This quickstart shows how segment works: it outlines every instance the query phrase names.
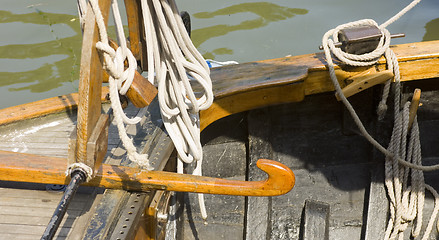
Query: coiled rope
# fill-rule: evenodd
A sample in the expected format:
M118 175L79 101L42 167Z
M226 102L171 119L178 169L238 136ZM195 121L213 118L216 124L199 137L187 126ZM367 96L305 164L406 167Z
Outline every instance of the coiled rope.
M409 134L408 118L410 102L400 109L401 93L400 78L398 62L395 53L389 48L390 42L390 34L386 27L395 21L421 1L415 0L397 14L381 25L370 19L361 20L341 25L324 34L322 41L330 76L337 93L353 118L361 133L370 143L386 156L385 169L386 176L385 183L390 201L390 218L384 239L403 239L403 234L409 222L415 221L415 225L412 231L412 236L417 237L420 233L422 225L422 214L426 189L432 193L435 199L435 207L422 239L427 239L431 232L439 210L439 196L435 190L424 182L423 171L439 170L439 165L427 166L421 166L421 150L419 136L419 129L416 117ZM390 143L387 149L380 144L368 133L354 109L343 93L336 76L331 53L345 64L355 66L370 66L376 63L383 54L387 60L387 66L394 74L393 92L394 96L394 126ZM338 34L340 30L363 26L375 26L381 30L382 35L376 49L372 52L359 55L346 53L334 46L334 42L338 42ZM382 99L379 104L377 112L380 120L382 119L387 109L387 99L390 91L391 79L385 83ZM437 226L439 232L439 222Z
M213 94L209 68L205 60L193 45L183 24L174 0L142 0L141 4L146 36L148 71L148 79L151 83L158 82L158 97L162 118L166 129L173 142L178 154L178 172L183 174L183 163L191 163L196 161L196 166L193 175L202 175L201 167L203 156L200 140L199 111L207 109L213 103ZM129 159L147 169L151 169L147 155L138 153L131 139L126 132L125 124L137 124L146 112L146 108L141 110L135 118L131 119L124 114L119 98L119 94L125 95L133 80L137 64L136 60L127 45L117 1L112 0L112 9L115 22L118 41L120 47L116 50L110 47L104 21L97 0L90 0L99 30L99 42L95 45L104 58L103 68L109 73L110 99L120 137L127 152ZM202 217L206 220L207 216L205 208L203 195L199 193L199 200ZM196 97L192 86L196 82L202 89ZM124 61L128 60L128 66L125 70Z

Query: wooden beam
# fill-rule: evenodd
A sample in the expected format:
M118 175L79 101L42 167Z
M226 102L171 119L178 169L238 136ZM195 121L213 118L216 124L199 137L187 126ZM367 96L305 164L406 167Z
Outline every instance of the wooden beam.
M3 125L29 119L36 118L55 113L72 111L76 109L79 102L79 93L72 93L64 95L41 100L33 102L10 107L2 109L0 109L0 125ZM108 87L103 87L102 89L100 98L101 102L107 102L106 96L109 92Z
M101 104L100 99L103 77L103 71L101 61L95 45L99 39L99 35L97 26L95 22L95 16L90 4L88 2L88 8L86 13L85 20L81 58L79 85L79 97L80 101L78 107L77 139L76 156L77 162L85 162L87 157L87 143L101 114ZM111 3L109 0L100 0L99 4L105 23L108 21L109 8Z
M128 25L129 33L130 49L134 56L138 61L141 59L143 51L142 52L141 37L141 27L143 27L141 22L140 7L140 2L136 0L125 0L125 9L126 7Z
M257 167L268 174L268 179L261 181L255 181L249 182L223 179L160 171L149 171L135 168L103 164L96 174L94 178L84 185L128 190L135 191L147 191L153 189L172 191L230 195L251 196L273 196L285 194L291 190L295 183L295 177L293 173L289 168L282 164L274 161L262 159L257 162ZM0 151L0 180L5 181L34 182L46 184L67 184L70 179L65 174L68 159L4 151Z

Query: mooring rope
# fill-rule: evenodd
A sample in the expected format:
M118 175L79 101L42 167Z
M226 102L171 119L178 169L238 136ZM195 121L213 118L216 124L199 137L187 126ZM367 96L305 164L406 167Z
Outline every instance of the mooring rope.
M415 220L415 225L412 231L412 236L417 237L420 233L422 225L422 214L426 189L432 193L435 199L435 207L427 227L424 233L423 239L427 239L431 233L439 208L439 196L435 190L424 182L423 171L439 170L439 165L427 166L422 166L421 147L419 137L419 129L416 117L409 134L408 111L410 103L405 104L402 110L400 106L401 92L399 68L397 58L393 51L389 48L390 42L390 34L386 27L395 21L421 1L415 0L397 14L381 25L370 19L361 20L341 25L329 31L323 36L322 43L328 65L329 73L337 94L350 113L363 136L374 146L386 156L385 168L386 178L385 182L390 202L390 218L384 239L403 239L403 232L408 227L408 223ZM336 76L331 53L345 64L356 66L370 66L376 63L383 54L387 60L387 66L394 74L393 92L394 96L394 127L388 149L385 148L368 133L354 109L343 93ZM376 49L372 52L359 55L346 53L334 46L334 42L338 42L338 34L340 30L362 26L375 26L381 30L382 35ZM382 99L379 104L377 112L380 120L382 119L387 108L387 98L389 94L391 79L385 83ZM439 221L437 227L439 232ZM410 187L408 181L411 181Z

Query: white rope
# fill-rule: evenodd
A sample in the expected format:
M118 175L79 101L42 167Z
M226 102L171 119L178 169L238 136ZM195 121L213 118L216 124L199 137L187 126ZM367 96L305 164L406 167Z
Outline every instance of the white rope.
M125 95L129 88L133 80L137 65L137 61L127 46L126 39L124 32L117 1L113 0L111 5L115 22L116 29L119 46L116 51L110 46L103 17L98 4L97 0L90 0L90 3L94 12L99 31L99 37L100 41L96 43L96 47L100 52L104 59L103 66L109 75L110 100L114 112L114 116L120 137L124 146L127 151L128 158L142 167L151 170L149 163L148 156L145 154L139 154L133 143L133 140L127 135L125 124L137 124L146 113L146 108L140 110L136 117L131 119L127 117L123 111L119 98L119 94ZM123 62L127 59L128 61L128 67L126 70Z
M148 63L148 78L151 82L155 78L158 84L158 97L163 121L166 129L173 142L178 154L178 172L183 173L183 162L188 163L197 162L193 175L202 175L202 147L200 142L199 111L207 109L213 102L212 84L209 76L210 72L205 60L193 45L187 33L174 0L142 0L142 10L146 35ZM203 195L199 193L199 200L202 217L207 218L204 202ZM202 89L200 95L196 97L192 88L192 84L198 84Z
M435 196L435 209L431 217L423 238L428 239L439 208L439 197L435 190L424 182L423 171L430 171L439 169L439 165L427 166L421 166L421 151L417 121L413 122L412 131L408 135L408 108L411 103L407 103L401 111L400 109L401 93L399 68L396 56L389 47L390 41L390 34L385 28L421 1L415 0L400 12L380 26L374 21L369 19L361 20L341 25L334 29L328 31L324 36L322 41L331 79L337 93L353 118L363 136L374 146L386 156L386 185L391 206L390 210L391 214L384 239L403 239L403 232L408 227L408 223L415 220L415 225L412 231L412 236L416 237L420 234L422 223L422 213L424 202L424 191L425 187ZM348 65L359 66L369 66L375 64L380 57L384 54L387 60L388 69L393 71L395 84L393 84L395 120L391 141L387 150L377 142L367 131L352 106L343 94L335 73L331 52L341 61ZM376 49L372 52L360 55L349 54L334 46L334 42L338 42L338 32L343 29L356 27L360 26L376 26L381 30L382 36ZM386 103L390 88L390 79L385 85L382 99L379 104L378 109L379 118L383 117L387 107ZM412 180L409 186L408 179Z
M213 102L212 84L209 76L210 72L205 60L193 45L186 31L174 1L161 0L141 1L146 37L148 68L148 78L151 83L158 82L158 96L163 122L177 150L179 162L178 172L182 174L182 162L190 163L196 160L196 167L193 174L201 176L202 150L200 139L199 118L198 111L207 109ZM136 60L127 46L118 8L117 1L113 0L112 5L118 40L120 46L116 51L110 47L102 15L96 0L90 0L99 30L100 40L95 46L102 53L104 60L104 67L110 76L109 82L110 86L110 98L119 134L131 160L146 168L150 168L147 155L137 153L136 149L126 132L125 124L136 124L146 112L141 111L137 117L130 119L124 114L119 99L119 94L125 94L132 82L137 65ZM203 195L199 194L199 199L202 217L207 219ZM201 86L201 95L197 98L192 88L194 82ZM124 62L126 58L128 62L128 67L125 71Z
M92 179L93 175L93 169L89 166L83 163L81 163L77 162L79 163L73 163L68 166L66 172L65 171L66 176L71 176L72 172L79 169L80 170L86 175L86 182L90 181Z

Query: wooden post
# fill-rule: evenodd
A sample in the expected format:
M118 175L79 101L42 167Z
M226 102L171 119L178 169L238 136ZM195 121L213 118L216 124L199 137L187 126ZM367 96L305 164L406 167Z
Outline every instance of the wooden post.
M145 34L144 30L143 17L141 8L141 4L140 0L125 0L125 4L127 15L130 43L130 47L133 54L138 61L140 61L140 65L142 69L147 69L147 65L146 46Z
M95 44L99 39L98 32L98 28L95 22L95 16L90 4L89 2L85 19L85 23L81 56L81 63L79 85L79 97L80 101L78 105L78 119L76 137L76 144L71 144L75 149L69 151L74 152L75 156L69 158L71 163L71 161L84 163L93 168L95 164L87 162L88 151L88 142L96 126L101 115L101 99L103 72L102 65ZM105 22L107 24L110 4L110 0L100 0L99 4Z
M140 2L136 0L125 0L125 5L127 16L128 25L130 42L130 48L134 56L137 60L141 60L142 50L140 35L140 30L142 25L140 21L141 20L140 9Z

